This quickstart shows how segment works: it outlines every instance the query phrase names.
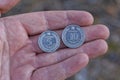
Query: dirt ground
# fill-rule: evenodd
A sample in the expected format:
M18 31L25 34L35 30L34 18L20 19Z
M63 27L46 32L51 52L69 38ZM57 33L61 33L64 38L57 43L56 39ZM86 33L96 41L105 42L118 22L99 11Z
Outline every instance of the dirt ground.
M36 11L40 11L57 10L83 10L88 11L93 14L93 15L95 18L95 24L101 23L107 25L110 30L111 34L110 38L107 40L109 44L109 50L107 54L106 55L96 59L92 60L91 61L87 67L80 72L78 73L74 76L68 79L69 80L120 80L120 44L120 0L21 0L21 2L14 8L10 11L4 15L1 16L5 16L14 15L18 14L31 12Z

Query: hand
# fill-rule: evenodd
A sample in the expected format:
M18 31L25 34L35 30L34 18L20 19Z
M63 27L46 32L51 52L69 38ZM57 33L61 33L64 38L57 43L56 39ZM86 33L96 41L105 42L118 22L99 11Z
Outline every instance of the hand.
M0 80L63 80L77 72L81 69L86 66L89 60L89 58L93 58L104 54L107 50L107 45L105 41L104 40L108 38L109 34L109 30L103 25L91 25L93 22L93 18L89 13L81 11L56 11L52 12L41 12L25 14L16 16L12 16L0 19ZM81 47L77 49L67 49L62 43L60 49L54 53L50 54L43 53L38 47L37 43L38 35L49 28L50 29L58 32L60 36L63 29L66 25L71 24L71 23L78 24L85 27L83 27L83 28L86 34L86 40L85 44ZM19 0L0 0L0 13L3 13L7 11L13 7Z
M94 58L104 54L107 50L107 44L104 39L107 39L109 35L109 31L107 27L103 25L92 25L93 23L93 17L89 13L82 11L50 11L48 12L38 12L19 15L2 18L0 20L0 71L0 80L51 80L63 80L69 77L77 72L87 65L89 58ZM86 36L86 40L84 45L76 49L72 49L66 48L62 43L59 50L55 52L50 54L44 53L38 48L37 40L39 35L44 31L48 29L54 30L55 31L59 34L61 35L62 30L64 29L66 25L67 25L72 23L77 24L84 27L81 27L84 29Z

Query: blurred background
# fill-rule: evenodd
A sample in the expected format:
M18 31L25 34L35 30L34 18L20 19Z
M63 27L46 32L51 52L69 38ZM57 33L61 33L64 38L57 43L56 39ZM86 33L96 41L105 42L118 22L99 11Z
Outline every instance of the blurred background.
M57 10L83 10L88 11L93 15L95 19L95 23L93 24L99 24L101 23L107 25L111 32L111 35L109 39L107 40L109 45L109 49L108 53L104 56L98 58L90 61L89 65L84 69L72 77L66 80L120 80L120 0L21 0L21 2L15 7L10 11L4 15L3 16L15 15L18 14L35 11L40 11Z

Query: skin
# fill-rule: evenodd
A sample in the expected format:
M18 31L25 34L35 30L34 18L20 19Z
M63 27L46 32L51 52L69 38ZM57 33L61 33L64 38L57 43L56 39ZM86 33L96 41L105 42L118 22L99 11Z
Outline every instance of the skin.
M23 14L19 15L0 18L0 80L64 80L79 71L87 65L89 61L89 59L95 58L101 55L105 54L108 48L107 44L105 40L109 37L109 32L108 28L104 25L99 24L95 25L92 25L94 21L92 16L90 13L83 11L51 11L47 12L38 12ZM67 25L72 23L77 24L81 26L85 32L86 38L85 43L80 47L76 49L72 49L66 48L64 44L61 41L61 44L60 49L55 52L50 54L42 52L39 48L37 44L37 40L39 35L44 31L48 29L54 30L55 31L61 36L62 31L65 27ZM18 1L19 0L0 0L0 12L3 13L7 11L13 7ZM6 1L3 4L2 1Z

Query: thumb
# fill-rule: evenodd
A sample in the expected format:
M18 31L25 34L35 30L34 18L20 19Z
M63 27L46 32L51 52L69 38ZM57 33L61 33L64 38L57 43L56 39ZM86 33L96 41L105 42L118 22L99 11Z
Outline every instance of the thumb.
M17 4L20 0L0 0L0 15L3 13L7 12L9 10Z

